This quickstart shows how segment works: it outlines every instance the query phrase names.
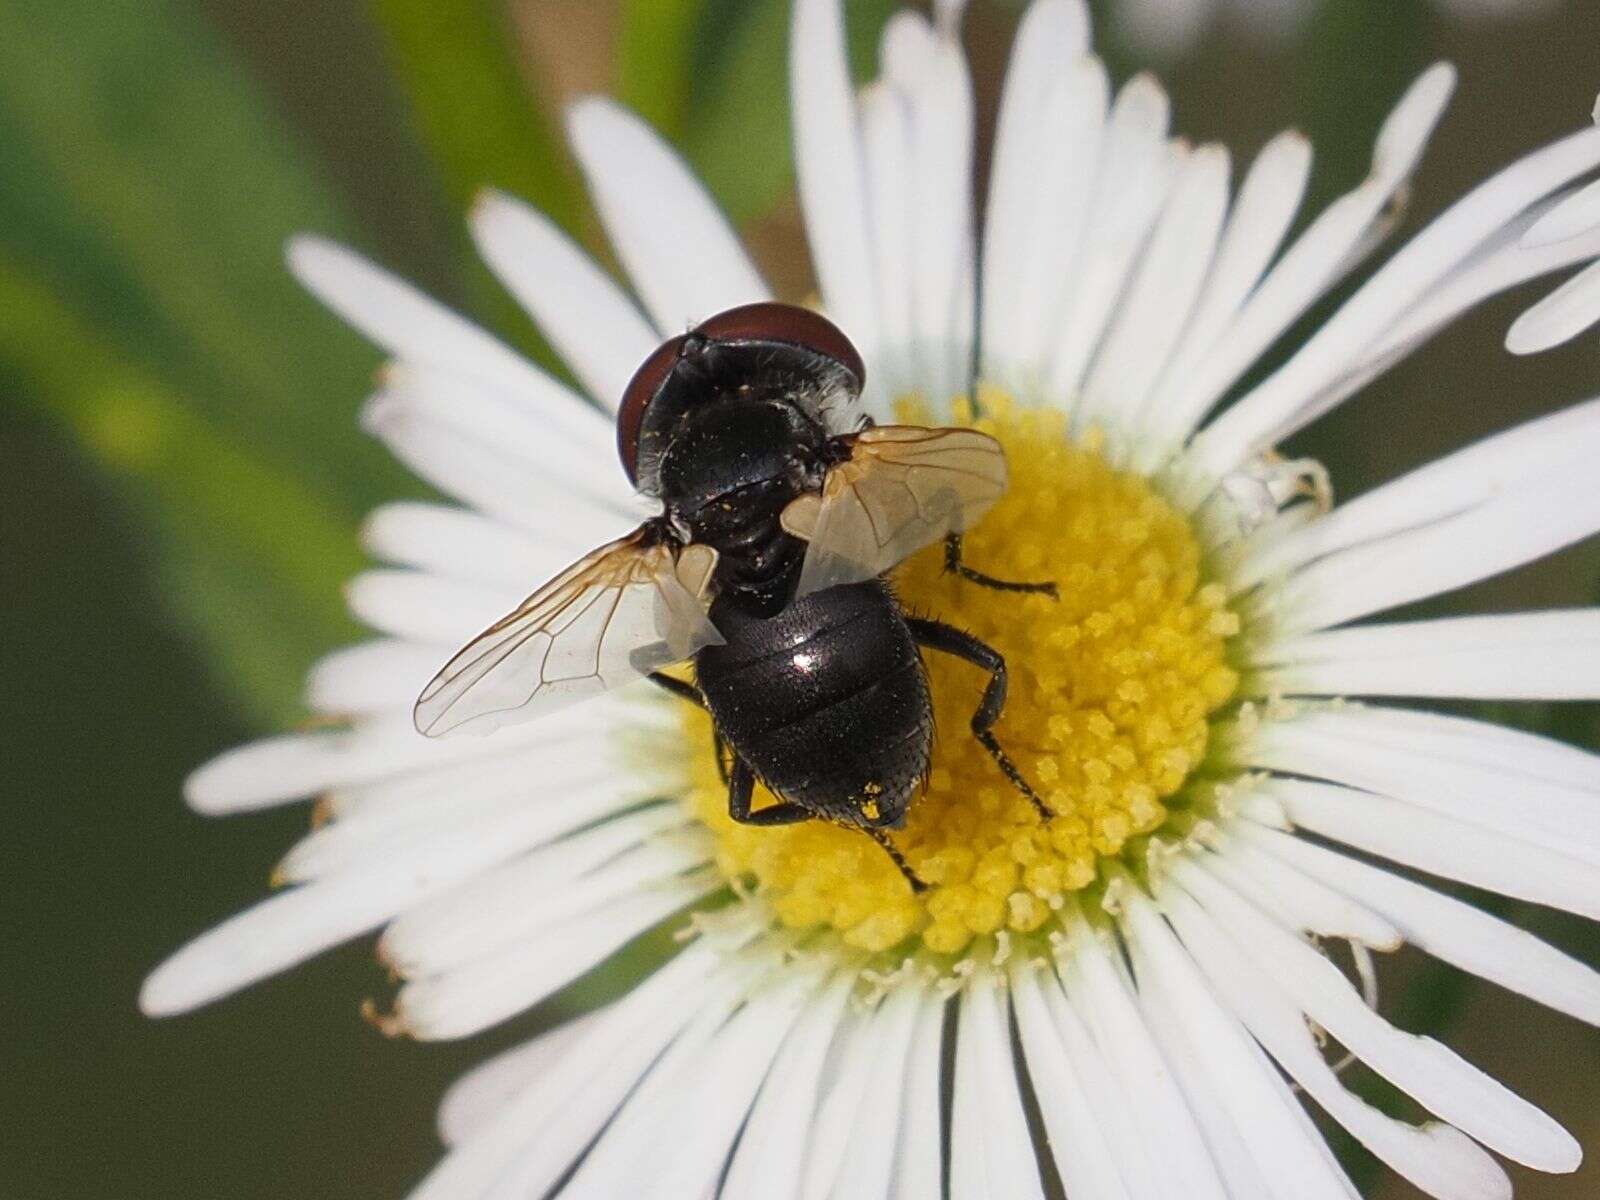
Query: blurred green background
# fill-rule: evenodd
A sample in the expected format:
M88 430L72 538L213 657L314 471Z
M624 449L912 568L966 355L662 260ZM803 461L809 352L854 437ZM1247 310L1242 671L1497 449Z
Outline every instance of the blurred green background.
M280 264L283 237L300 228L339 234L537 354L537 337L469 256L460 217L474 190L491 183L535 200L601 253L592 216L557 136L562 99L594 88L619 92L678 142L747 232L780 293L809 290L790 176L782 68L788 0L0 0L0 592L7 624L0 648L9 807L0 970L0 1198L397 1197L436 1157L431 1108L449 1079L528 1025L459 1045L389 1044L357 1020L357 1002L384 986L365 946L352 947L192 1017L152 1024L134 1009L141 976L182 940L262 894L272 863L306 823L303 809L207 823L182 808L178 789L187 770L226 745L301 719L299 680L314 656L353 636L338 587L362 562L354 530L370 505L420 490L354 427L378 356L294 288ZM1464 85L1418 183L1409 228L1500 163L1586 120L1600 84L1600 4L1578 0L1541 19L1460 28L1421 0L1329 0L1297 42L1265 44L1225 23L1186 60L1163 66L1184 132L1227 140L1243 158L1280 126L1299 124L1318 138L1317 194L1325 198L1361 176L1377 121L1408 78L1440 55L1460 63ZM1499 349L1516 300L1485 308L1302 439L1348 495L1471 438L1600 391L1600 338L1522 362ZM1385 971L1389 1008L1413 1030L1447 1031L1462 1052L1546 1106L1586 1141L1592 1164L1565 1180L1518 1174L1519 1196L1569 1199L1600 1195L1600 1034L1406 957ZM1584 603L1600 592L1600 556L1592 545L1431 607L1434 611ZM1018 3L978 0L968 25L982 112L991 115ZM1501 716L1592 745L1595 710L1524 708ZM1519 909L1518 919L1599 964L1600 931L1548 913ZM852 0L852 41L862 70L890 0ZM1121 77L1141 63L1115 40L1103 46ZM1375 1195L1411 1194L1384 1180Z

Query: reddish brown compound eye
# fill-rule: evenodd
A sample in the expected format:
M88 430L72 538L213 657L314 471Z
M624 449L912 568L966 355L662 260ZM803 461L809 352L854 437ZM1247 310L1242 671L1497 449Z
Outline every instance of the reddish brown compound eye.
M730 309L707 319L696 331L708 340L733 343L766 342L795 345L812 351L836 362L853 376L857 393L865 384L864 365L858 352L845 334L828 319L809 309L778 302L758 302Z
M617 416L617 431L619 456L631 484L637 485L637 463L639 438L646 409L669 375L679 358L685 336L679 336L665 342L652 353L635 372L624 392Z

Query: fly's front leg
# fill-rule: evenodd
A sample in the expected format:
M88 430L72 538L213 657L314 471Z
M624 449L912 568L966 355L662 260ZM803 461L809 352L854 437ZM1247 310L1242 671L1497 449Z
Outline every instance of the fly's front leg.
M988 644L952 626L936 621L914 618L906 618L913 636L919 645L958 657L989 672L990 677L977 710L971 719L971 731L994 759L1004 774L1031 803L1045 821L1049 821L1056 815L1031 786L999 744L991 730L1004 708L1008 678L1004 657Z
M705 710L710 711L702 694L694 685L659 671L653 671L648 675L648 679L672 695L688 701ZM721 782L726 786L730 781L725 741L713 718L712 727L713 753Z
M1021 593L1045 594L1058 599L1057 585L1053 582L1024 582L1001 580L975 570L965 565L962 560L962 534L950 533L945 537L945 571L951 572L968 581L993 590Z

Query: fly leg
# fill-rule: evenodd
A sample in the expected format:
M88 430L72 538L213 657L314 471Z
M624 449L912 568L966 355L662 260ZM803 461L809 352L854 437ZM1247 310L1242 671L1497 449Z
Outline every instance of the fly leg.
M907 617L907 623L918 645L960 658L989 672L990 678L979 705L970 722L973 734L991 755L1007 778L1031 803L1046 822L1057 815L1040 797L1001 747L991 730L1001 714L1006 697L1008 677L1004 657L988 644L952 626L936 621Z
M877 828L863 826L861 830L874 840L886 853L904 877L914 893L920 893L926 890L928 886L913 870L900 852L894 845L884 830Z
M1045 594L1058 599L1057 585L1053 582L1022 582L1001 580L975 570L965 565L962 560L962 534L950 533L945 536L945 571L951 572L968 581L993 590L1021 593Z
M776 826L792 824L815 818L814 812L798 804L780 802L752 812L751 805L756 778L753 769L741 758L735 755L729 782L728 812L733 821L754 826Z
M818 816L812 810L790 802L780 802L755 811L751 809L755 778L753 770L741 759L735 756L729 786L728 812L734 821L755 826L778 826L798 823ZM851 826L859 828L882 847L915 892L923 892L927 886L915 873L883 830L864 826Z
M708 710L708 706L699 690L694 685L658 671L648 674L648 679L671 694ZM712 727L712 739L714 756L721 782L725 785L729 783L726 744L719 727L713 718Z

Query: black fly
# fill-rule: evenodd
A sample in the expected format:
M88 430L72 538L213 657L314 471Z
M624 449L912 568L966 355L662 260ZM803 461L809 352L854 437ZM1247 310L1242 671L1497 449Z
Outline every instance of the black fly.
M998 651L952 626L906 614L883 577L914 551L943 538L947 567L978 586L1054 594L1054 584L995 580L961 563L961 535L1002 496L1008 480L1003 450L993 439L972 429L874 425L854 413L865 375L860 356L842 332L812 311L772 302L731 309L660 346L634 374L618 414L619 457L637 491L661 501L663 513L569 567L456 655L424 690L414 711L418 730L433 736L464 726L487 728L645 676L710 710L732 818L758 826L820 818L861 830L885 848L914 889L924 887L885 832L900 827L930 768L934 718L920 647L961 657L990 674L970 728L1007 777L1047 820L1052 815L991 732L1006 700L1007 668ZM694 685L662 675L659 668L693 658ZM778 802L752 810L755 781L765 782Z

